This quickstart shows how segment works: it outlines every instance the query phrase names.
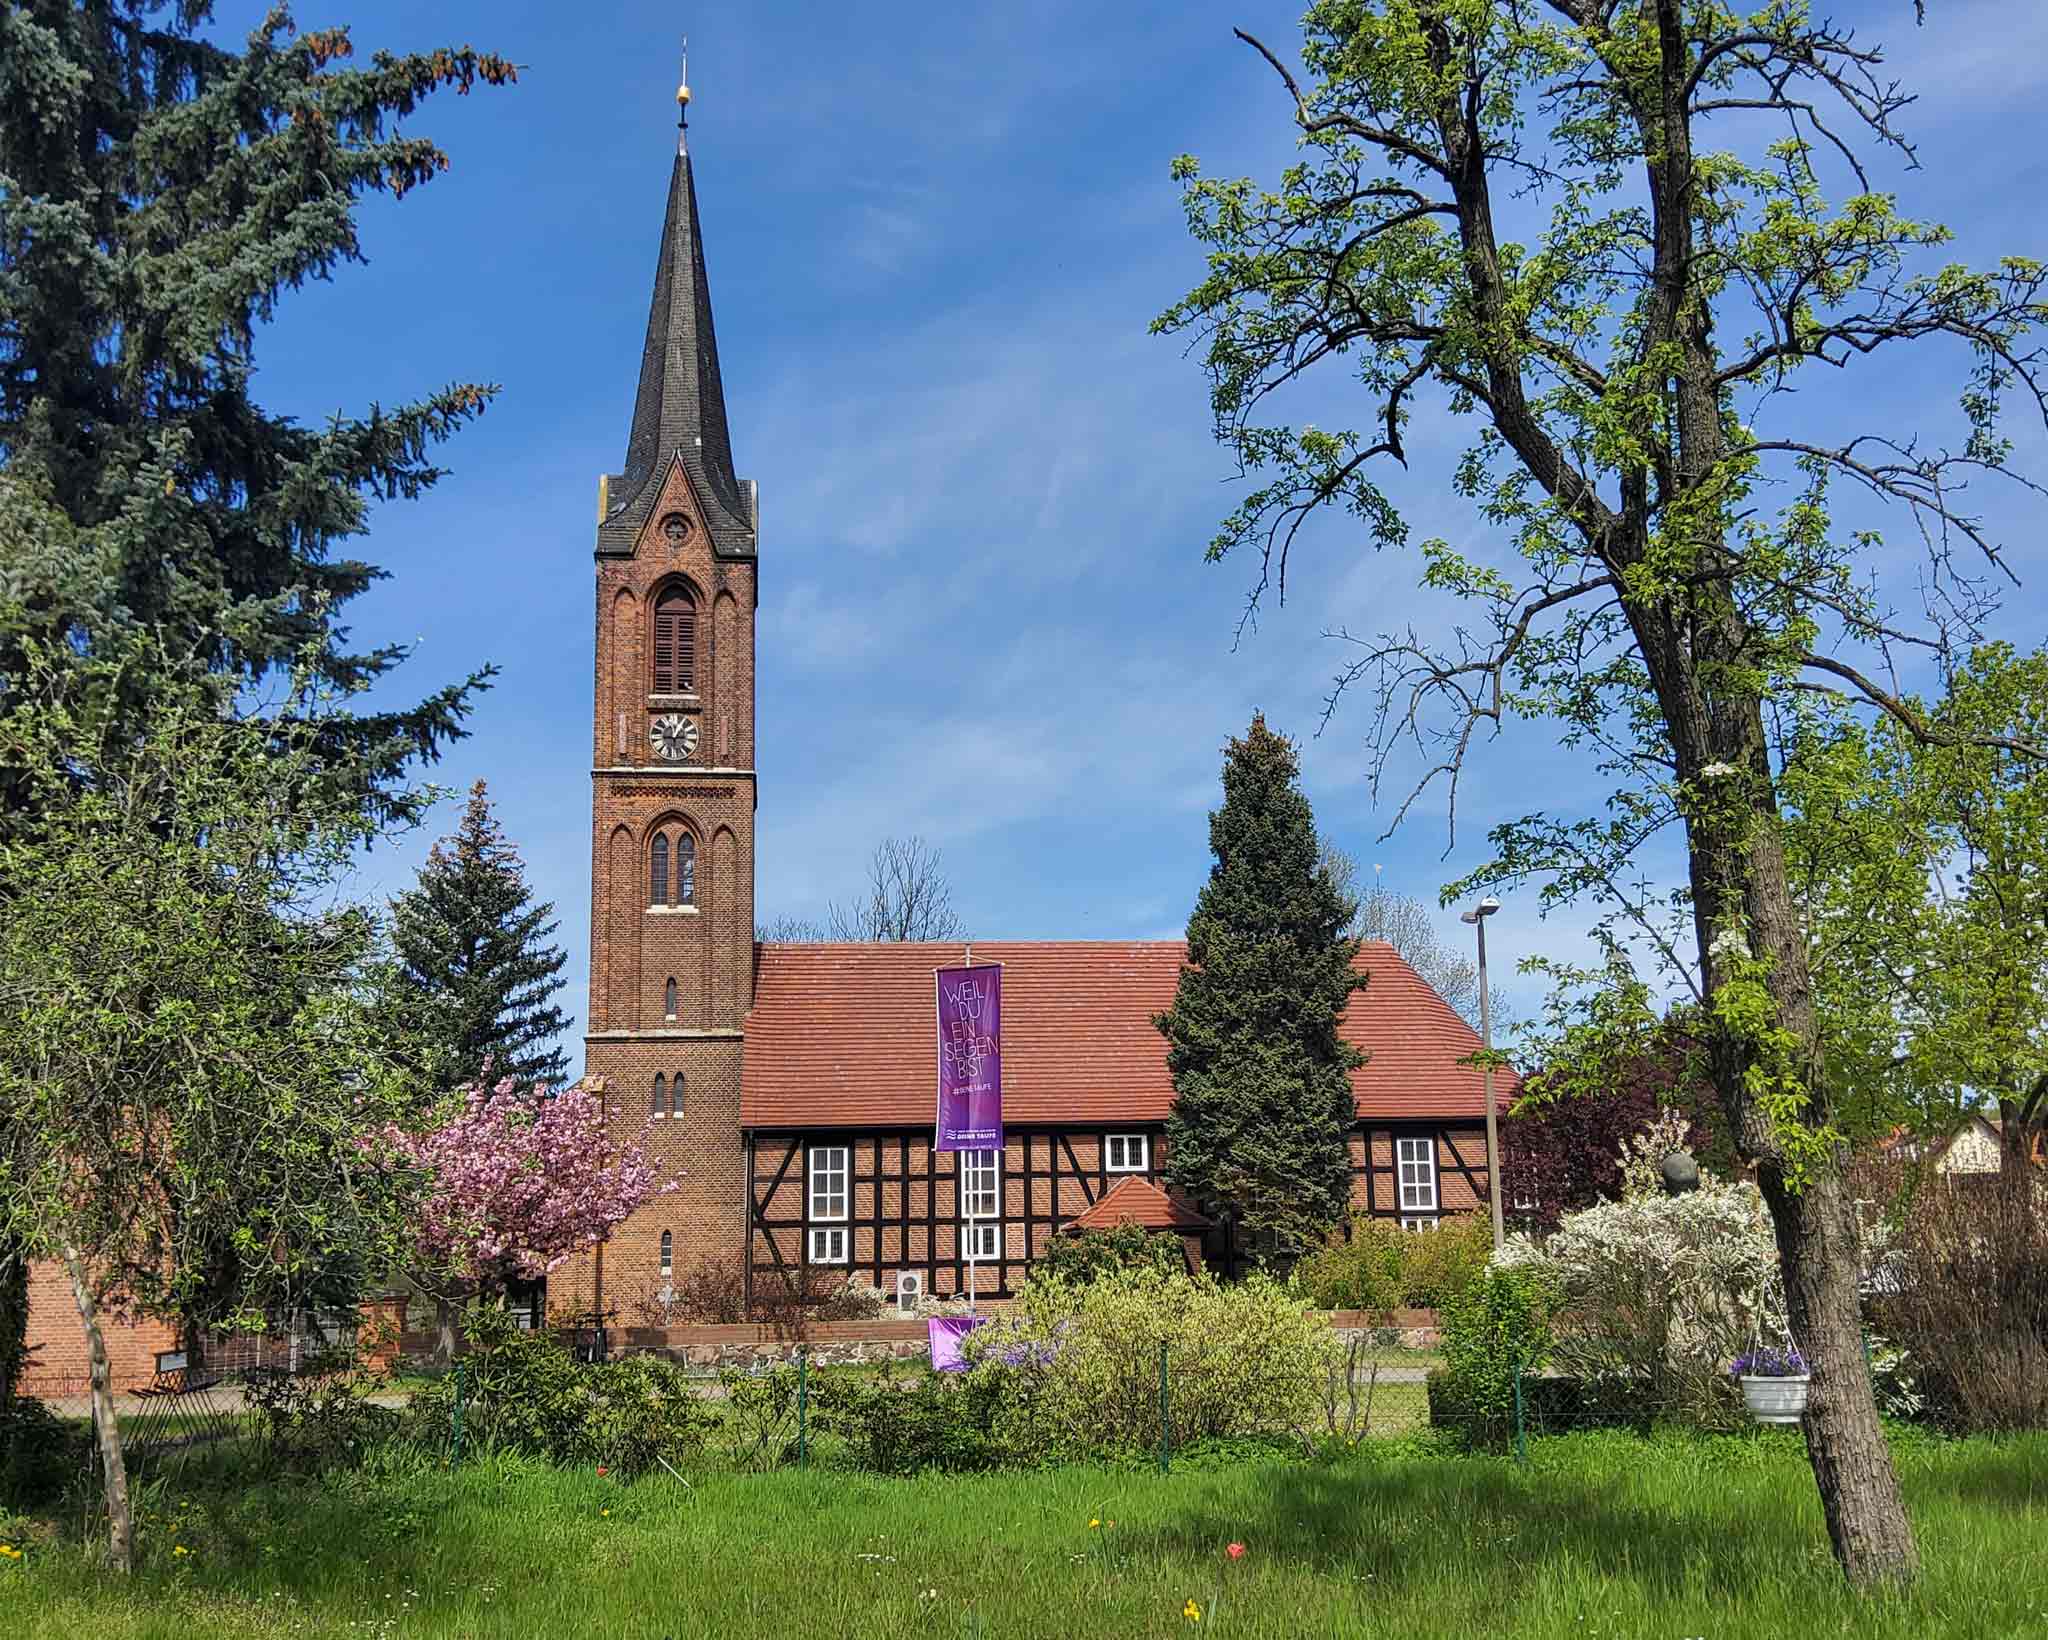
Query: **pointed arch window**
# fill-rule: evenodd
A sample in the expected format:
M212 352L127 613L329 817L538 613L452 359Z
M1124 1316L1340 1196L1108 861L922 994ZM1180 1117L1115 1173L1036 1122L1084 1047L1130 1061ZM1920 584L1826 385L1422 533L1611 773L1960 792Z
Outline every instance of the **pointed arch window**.
M689 593L678 586L662 594L656 603L653 619L653 663L651 687L655 694L689 693L694 690L695 673L696 607Z
M671 1278L673 1271L673 1233L665 1229L660 1236L660 1274L663 1279Z
M663 1118L667 1113L668 1096L665 1076L661 1073L657 1073L653 1082L650 1111L651 1118Z
M657 834L653 839L650 850L650 904L663 905L668 903L670 852L669 840L665 834Z
M692 835L686 831L678 836L676 846L676 904L691 905L695 903L695 880L696 846Z
M670 1084L668 1112L672 1119L681 1118L684 1114L685 1092L685 1078L683 1073L679 1071L673 1077Z
M678 988L676 978L670 977L666 983L664 996L665 1020L671 1022L676 1021L678 1006Z

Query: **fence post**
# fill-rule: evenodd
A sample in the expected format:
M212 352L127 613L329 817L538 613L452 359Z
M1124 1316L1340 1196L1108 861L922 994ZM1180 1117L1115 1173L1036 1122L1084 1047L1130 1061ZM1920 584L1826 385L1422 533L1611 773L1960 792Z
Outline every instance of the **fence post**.
M462 1456L466 1360L458 1359L454 1365L455 1383L453 1415L451 1464L459 1464Z
M807 1469L807 1410L808 1388L808 1348L800 1348L798 1355L799 1381L798 1400L798 1444L800 1469Z
M1162 1340L1159 1353L1160 1437L1159 1461L1161 1472L1166 1474L1170 1470L1171 1436L1168 1355L1168 1345Z
M1525 1410L1523 1386L1524 1362L1518 1358L1515 1365L1514 1380L1514 1431L1516 1459L1518 1463L1526 1463Z

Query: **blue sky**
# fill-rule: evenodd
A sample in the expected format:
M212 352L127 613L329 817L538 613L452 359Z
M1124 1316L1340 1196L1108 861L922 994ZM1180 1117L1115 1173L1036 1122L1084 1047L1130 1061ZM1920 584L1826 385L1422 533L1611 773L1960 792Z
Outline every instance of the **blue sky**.
M1342 651L1328 627L1447 629L1448 612L1414 589L1414 559L1376 555L1339 521L1321 527L1296 562L1288 601L1233 647L1250 565L1203 563L1203 546L1239 490L1209 427L1201 372L1146 322L1200 276L1167 163L1190 150L1212 171L1272 178L1294 151L1286 107L1233 23L1285 50L1298 39L1295 4L861 6L766 3L704 8L301 0L303 28L347 17L359 52L475 42L523 65L516 89L432 100L413 123L449 151L452 171L399 205L373 200L362 213L369 263L290 299L258 354L265 403L310 419L411 397L458 378L503 384L494 409L443 452L451 474L425 501L380 508L363 552L393 577L352 611L358 636L417 645L395 686L419 695L489 659L503 674L434 778L456 788L483 776L561 925L579 1031L586 987L594 484L621 461L672 148L676 31L691 33L692 140L737 464L761 489L758 911L812 915L853 888L878 838L917 831L942 848L958 906L977 938L1176 936L1203 878L1221 746L1257 709L1304 742L1305 779L1323 829L1394 887L1424 898L1482 860L1487 825L1541 804L1598 797L1582 766L1527 730L1484 750L1463 792L1455 848L1439 802L1424 802L1391 841L1364 783L1364 698L1312 736ZM1955 226L1961 258L2039 253L2048 19L2029 6L1942 3L1938 28L1914 29L1908 0L1847 8L1924 100L1909 118L1926 169L1904 184L1904 206ZM1416 530L1484 548L1483 528L1445 483L1457 429L1425 420L1411 471L1392 485ZM1532 894L1493 920L1493 955L1583 954L1582 923L1536 920ZM1915 382L1809 388L1815 424L1912 410ZM377 851L358 886L377 895L404 884L453 805L424 833ZM2039 642L2045 605L2031 585L2007 609L2010 636ZM249 27L260 7L222 5L225 30ZM1348 425L1342 394L1303 418Z

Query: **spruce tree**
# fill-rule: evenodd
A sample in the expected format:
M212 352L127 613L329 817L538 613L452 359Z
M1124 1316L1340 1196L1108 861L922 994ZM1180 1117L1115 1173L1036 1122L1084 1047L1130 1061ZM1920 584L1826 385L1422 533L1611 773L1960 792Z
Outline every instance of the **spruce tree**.
M446 1090L488 1075L529 1085L558 1082L566 1075L567 1054L558 1044L569 1023L555 1001L567 955L549 940L557 929L552 903L534 902L520 858L491 809L484 780L475 782L458 830L434 846L414 888L393 901L392 942L397 963L389 993L411 1055L432 1087Z
M483 409L495 388L455 383L422 400L303 425L254 401L255 337L287 292L363 258L353 213L364 193L405 194L449 165L432 141L394 128L432 90L511 80L513 65L467 48L401 56L378 53L358 67L346 28L298 35L282 6L271 11L238 51L209 37L209 0L27 0L0 10L0 714L34 656L76 660L76 687L110 690L137 734L164 674L86 666L91 657L122 654L140 629L182 681L196 662L222 711L307 718L306 693L356 698L402 658L401 648L352 645L339 612L383 572L334 548L364 530L371 499L411 498L440 478L429 449ZM380 820L409 818L421 804L401 772L456 734L482 671L415 704L320 714L323 758L338 789ZM32 826L23 771L0 757L0 827Z
M1255 716L1245 737L1229 742L1223 769L1224 802L1209 818L1214 865L1188 925L1188 954L1173 1006L1154 1021L1166 1037L1175 1098L1167 1124L1169 1183L1256 1239L1269 1232L1281 1249L1309 1246L1344 1218L1350 1199L1349 1135L1356 1113L1348 1074L1364 1057L1338 1035L1347 999L1366 982L1351 966L1360 942L1344 933L1355 908L1321 869L1312 809L1298 785L1298 760L1292 744Z
M512 64L468 48L374 58L357 68L345 28L299 35L280 6L237 49L210 37L210 0L20 0L0 7L0 839L40 837L39 803L14 725L25 705L24 681L40 668L69 667L60 690L72 709L113 725L104 742L72 765L75 780L118 779L164 718L199 697L217 713L267 717L286 740L317 724L316 781L378 823L411 818L423 802L404 772L456 736L486 667L412 705L346 709L402 657L400 648L351 645L338 613L383 572L334 548L365 529L369 501L414 497L441 476L427 452L486 405L494 388L455 383L416 402L335 415L314 427L262 410L252 395L256 334L287 292L362 258L353 211L369 191L401 196L448 168L447 156L427 138L394 129L434 89L511 81ZM21 1247L0 1232L0 1392L23 1295ZM0 1107L0 1150L18 1116ZM145 650L160 664L125 664Z

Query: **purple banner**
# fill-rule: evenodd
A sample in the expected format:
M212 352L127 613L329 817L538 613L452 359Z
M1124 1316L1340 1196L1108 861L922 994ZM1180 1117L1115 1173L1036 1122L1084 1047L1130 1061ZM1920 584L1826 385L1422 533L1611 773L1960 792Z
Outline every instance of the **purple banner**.
M969 1367L962 1353L962 1343L967 1333L982 1325L989 1318L969 1316L965 1317L932 1317L927 1320L933 1369L937 1371L965 1371Z
M1001 965L986 965L936 970L938 1087L935 1150L942 1151L1001 1149L1003 1142L1001 1095Z

